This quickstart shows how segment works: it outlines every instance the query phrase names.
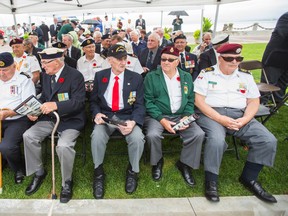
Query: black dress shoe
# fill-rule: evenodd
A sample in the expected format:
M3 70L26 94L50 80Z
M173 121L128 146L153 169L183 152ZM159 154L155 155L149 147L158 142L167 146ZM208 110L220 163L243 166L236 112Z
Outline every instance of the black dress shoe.
M239 180L241 184L242 184L249 190L257 197L263 201L271 203L277 203L277 201L275 197L264 190L260 183L254 180L250 181L247 181L240 177Z
M205 184L205 197L210 201L214 202L218 202L220 201L217 188L217 182L215 181L206 181Z
M126 182L125 189L126 193L131 194L136 191L138 183L137 184L138 178L137 173L133 172L132 170L128 169L127 171L126 178Z
M105 175L104 173L99 175L94 175L93 188L93 195L95 199L103 199L104 195L104 185Z
M35 193L40 187L47 174L46 170L45 172L44 170L44 174L40 176L38 176L35 174L31 182L26 189L25 192L26 195L31 195Z
M73 192L72 188L73 186L73 182L72 180L70 181L65 181L65 186L63 187L62 185L60 196L60 202L63 203L67 203L71 200Z
M152 166L152 176L153 180L157 181L161 179L160 178L162 177L162 170L164 161L162 157L158 162L157 165Z
M191 168L185 164L180 161L177 161L176 166L180 172L181 172L182 176L187 184L191 187L192 187L196 184L194 179L191 173Z
M24 178L24 174L22 170L18 170L20 171L15 172L15 176L14 177L16 185L17 184L21 184L23 182Z

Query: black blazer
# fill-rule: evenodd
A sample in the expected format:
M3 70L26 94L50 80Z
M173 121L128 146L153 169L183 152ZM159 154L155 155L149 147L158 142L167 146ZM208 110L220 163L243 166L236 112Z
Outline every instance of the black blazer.
M61 28L61 25L57 23L56 27L56 31L55 32L54 25L55 24L50 25L49 32L50 30L50 36L53 37L53 36L56 37L57 40L57 35Z
M138 57L138 58L140 62L142 67L147 67L147 65L146 65L149 52L149 50L147 47L141 51ZM157 50L156 54L153 61L151 68L149 68L150 71L153 70L157 69L158 65L160 65L161 61L161 53L162 49L159 47Z
M114 113L111 108L107 104L106 100L104 97L105 92L108 86L111 73L111 68L96 72L94 80L94 87L90 99L90 107L93 119L95 118L96 114L101 113L106 114L110 119L114 114L121 119L126 120L134 120L139 126L143 126L145 116L144 95L143 80L141 75L132 71L125 69L124 73L123 92L123 96L124 108ZM131 92L136 92L136 100L131 106L128 102L128 99Z
M210 49L202 53L199 58L199 72L203 69L210 67L216 64L217 62L217 58L215 54L215 49L213 48Z
M42 103L51 101L56 102L58 109L57 111L60 117L60 121L57 132L61 132L67 129L74 129L80 131L84 128L85 124L85 88L83 75L77 70L66 65L65 65L57 82L54 88L53 92L51 92L51 76L45 73L42 74L42 94L40 100ZM51 121L51 116L55 116L52 114L47 115L42 115L39 120L46 121ZM61 96L63 100L63 94L67 94L66 99L61 101Z
M144 19L142 19L142 26L140 23L140 19L137 19L135 23L135 28L137 28L137 26L141 26L143 30L144 29L145 31L146 27L146 24Z
M77 62L78 60L81 56L81 50L73 46L71 48L71 56L70 57L76 60Z

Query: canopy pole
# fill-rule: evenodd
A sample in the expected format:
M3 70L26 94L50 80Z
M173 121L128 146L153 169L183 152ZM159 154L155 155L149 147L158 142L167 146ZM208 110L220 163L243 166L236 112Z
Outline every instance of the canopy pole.
M199 41L201 44L203 33L203 22L204 14L204 10L202 7L201 12L201 21L200 34Z
M32 30L31 26L32 20L31 22L31 17L30 14L28 20L29 18L29 28L28 29L30 33ZM54 14L53 17L54 19Z
M18 30L16 18L15 12L12 12L14 23L15 28L16 32L16 36L18 39L19 33L18 35ZM13 10L13 9L12 8L12 10Z
M217 26L218 18L219 11L220 1L217 1L216 11L214 25L213 33L213 37L215 37L216 33Z
M163 10L161 10L161 21L160 25L161 23L161 27L162 29L163 21Z

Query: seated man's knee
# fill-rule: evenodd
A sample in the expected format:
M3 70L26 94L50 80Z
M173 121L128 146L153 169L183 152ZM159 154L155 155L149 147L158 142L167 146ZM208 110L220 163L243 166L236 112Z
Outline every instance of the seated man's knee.
M158 139L162 137L162 132L159 132L155 130L151 129L149 130L147 130L146 133L146 139L149 140Z

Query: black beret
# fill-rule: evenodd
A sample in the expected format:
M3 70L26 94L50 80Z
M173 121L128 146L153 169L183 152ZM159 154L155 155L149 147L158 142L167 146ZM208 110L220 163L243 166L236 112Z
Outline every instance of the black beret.
M36 31L32 31L31 33L30 31L28 35L30 36L30 35L34 36L38 36L38 33Z
M52 47L59 48L67 48L67 45L61 42L55 42L57 43L53 43L52 46Z
M5 68L13 64L14 63L14 59L11 53L7 52L2 52L4 53L0 53L0 68Z
M174 43L175 43L177 39L187 39L185 35L183 34L182 34L178 35L178 36L174 38Z
M92 39L90 38L85 40L81 43L82 48L83 47L88 46L88 45L95 44L95 41Z
M16 39L12 39L9 44L10 47L15 44L22 44L23 42L23 40L19 38L14 38Z
M109 34L105 34L100 38L103 40L107 39L111 39L111 35Z
M127 56L127 52L124 46L122 45L116 44L114 45L109 48L107 56L110 57L114 57L118 59L123 58L121 57Z

